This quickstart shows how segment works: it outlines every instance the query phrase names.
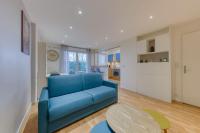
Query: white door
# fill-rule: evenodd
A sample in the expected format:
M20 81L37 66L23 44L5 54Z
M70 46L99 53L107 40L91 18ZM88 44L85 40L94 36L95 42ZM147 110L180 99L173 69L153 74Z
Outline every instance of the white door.
M183 102L200 107L200 31L196 31L188 34L185 34L182 39L182 51L183 75L182 83L183 87Z

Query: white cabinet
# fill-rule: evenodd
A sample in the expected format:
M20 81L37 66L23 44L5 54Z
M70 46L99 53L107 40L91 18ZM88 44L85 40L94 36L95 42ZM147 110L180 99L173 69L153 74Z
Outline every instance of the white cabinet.
M138 41L137 44L137 53L140 54L145 53L147 51L146 44L146 40L141 40L143 41Z
M156 37L155 38L155 50L156 52L169 51L170 49L170 37L168 33L167 34L163 34Z
M137 92L141 94L168 102L171 102L171 73L171 61L169 60L170 54L170 46L171 42L170 37L170 33L165 33L160 35L154 36L152 39L152 36L148 37L145 39L137 42L137 49L138 59L136 76L136 80ZM149 48L151 47L153 46L155 51L154 52L150 52ZM155 40L153 44L149 42L152 40L150 39Z
M170 51L170 37L169 33L165 33L167 34L164 34L157 36L154 38L152 39L155 39L155 52L157 52ZM143 54L147 52L148 52L148 47L147 42L150 40L140 40L142 41L138 41L137 44L137 53L139 54Z
M136 80L137 92L144 95L158 99L168 102L171 102L171 80L170 67L170 63L166 62L164 64L164 62L162 63L138 63L137 66L137 76L136 74L137 79Z

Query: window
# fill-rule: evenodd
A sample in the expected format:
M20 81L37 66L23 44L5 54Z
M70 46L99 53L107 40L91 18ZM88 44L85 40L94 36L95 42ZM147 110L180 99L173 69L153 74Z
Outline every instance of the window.
M85 53L78 53L78 69L79 67L78 71L82 71L86 72L87 68L87 54Z
M67 66L69 69L69 73L75 73L76 71L77 62L76 61L76 52L68 52L68 60L69 58L68 66Z
M106 66L107 64L107 58L106 54L100 53L98 55L98 65L101 66Z
M87 53L76 52L68 51L70 52L66 52L65 56L67 57L65 57L66 63L66 71L68 68L68 72L71 74L78 72L86 72L87 70L87 65L88 61L87 57Z

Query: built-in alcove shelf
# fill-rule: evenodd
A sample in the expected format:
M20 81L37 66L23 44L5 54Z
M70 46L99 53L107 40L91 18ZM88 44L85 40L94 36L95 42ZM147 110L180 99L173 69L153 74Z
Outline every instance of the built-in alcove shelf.
M138 60L137 61L138 63L142 63L157 62L162 62L160 63L165 62L169 62L169 52L168 51L164 51L162 52L149 52L141 54L138 54L138 58L137 56Z

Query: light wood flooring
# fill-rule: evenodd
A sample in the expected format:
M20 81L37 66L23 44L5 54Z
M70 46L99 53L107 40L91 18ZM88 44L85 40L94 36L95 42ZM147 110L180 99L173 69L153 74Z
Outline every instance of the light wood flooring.
M171 124L171 128L168 131L168 133L200 133L200 108L195 107L188 105L175 102L171 104L157 100L143 96L133 92L123 89L119 89L119 103L127 104L131 106L136 106L142 108L146 108L155 110L165 115L169 120ZM106 119L105 114L107 108L106 108L83 119L73 124L58 131L56 132L59 133L89 133L91 128L95 125L101 121ZM32 111L29 119L25 128L24 133L37 133L37 107L36 105L32 107Z

